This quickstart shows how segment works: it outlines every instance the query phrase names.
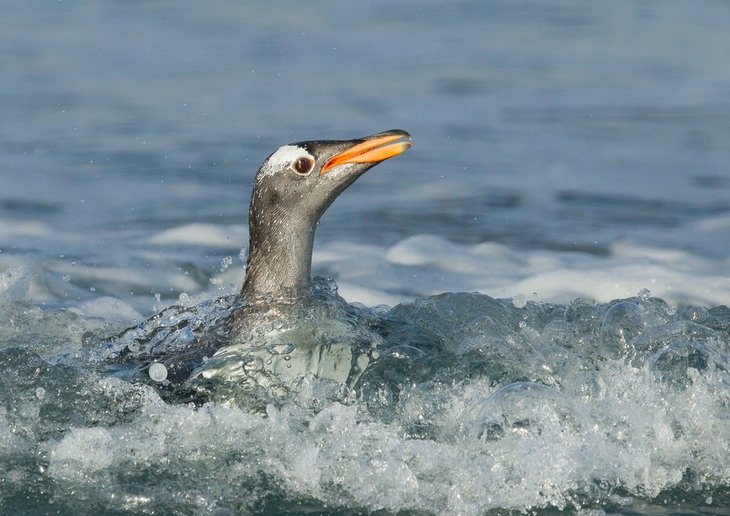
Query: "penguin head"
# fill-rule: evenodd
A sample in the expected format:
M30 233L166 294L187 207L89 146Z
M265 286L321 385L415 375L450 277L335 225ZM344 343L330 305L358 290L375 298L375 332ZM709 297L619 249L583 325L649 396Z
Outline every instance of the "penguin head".
M412 145L409 133L401 130L392 130L353 140L328 140L299 142L283 146L268 157L261 166L255 178L249 213L252 231L258 226L285 225L313 227L321 216L337 197L341 193L366 171L384 160L402 153Z

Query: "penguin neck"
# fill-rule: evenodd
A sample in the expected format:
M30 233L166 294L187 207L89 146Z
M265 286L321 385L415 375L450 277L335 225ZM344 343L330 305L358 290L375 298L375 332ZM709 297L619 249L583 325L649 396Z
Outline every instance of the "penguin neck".
M258 300L291 300L302 297L310 288L311 263L316 222L311 224L279 220L266 224L259 224L256 216L250 216L249 233L249 253L244 284L241 293L244 300L251 302Z

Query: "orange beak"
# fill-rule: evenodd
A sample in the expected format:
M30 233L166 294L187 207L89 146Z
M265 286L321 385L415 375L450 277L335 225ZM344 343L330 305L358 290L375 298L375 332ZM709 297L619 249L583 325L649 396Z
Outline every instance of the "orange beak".
M329 159L322 168L320 174L324 174L329 170L340 165L350 163L377 163L400 154L412 146L411 136L404 131L398 130L393 130L368 137L363 141L336 155Z

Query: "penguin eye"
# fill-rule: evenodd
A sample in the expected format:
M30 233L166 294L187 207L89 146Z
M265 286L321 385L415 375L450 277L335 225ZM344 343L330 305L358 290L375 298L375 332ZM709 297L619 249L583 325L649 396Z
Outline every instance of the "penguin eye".
M297 159L291 164L290 168L296 173L302 175L306 175L310 173L314 166L314 162L311 158L307 157L302 157Z

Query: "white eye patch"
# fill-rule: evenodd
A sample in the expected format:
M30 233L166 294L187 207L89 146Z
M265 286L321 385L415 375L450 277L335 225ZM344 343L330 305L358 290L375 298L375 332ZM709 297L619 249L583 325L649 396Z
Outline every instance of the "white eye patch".
M261 168L258 174L258 178L266 177L289 169L290 165L298 159L303 158L311 159L313 163L315 158L303 148L298 146L286 145L281 147L268 158Z

